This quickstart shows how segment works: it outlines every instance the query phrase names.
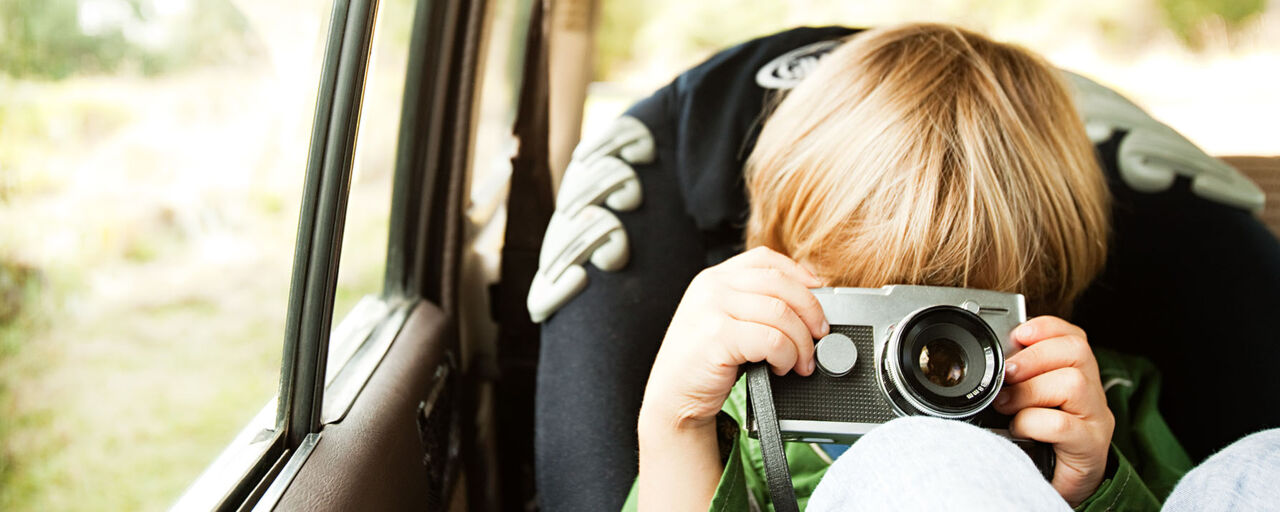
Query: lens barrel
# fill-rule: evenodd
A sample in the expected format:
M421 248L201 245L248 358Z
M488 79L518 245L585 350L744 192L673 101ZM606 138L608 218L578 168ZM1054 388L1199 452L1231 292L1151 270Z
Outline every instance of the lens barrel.
M955 306L933 306L911 313L898 324L884 346L881 384L890 401L901 413L911 415L920 414L948 418L965 418L978 413L991 403L1003 382L1003 352L999 338L985 321L970 311Z

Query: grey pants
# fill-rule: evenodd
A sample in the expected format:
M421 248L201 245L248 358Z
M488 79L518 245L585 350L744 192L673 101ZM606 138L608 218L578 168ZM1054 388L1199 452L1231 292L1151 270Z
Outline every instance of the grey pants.
M834 462L808 502L808 511L864 510L1071 510L1018 447L1000 436L965 423L924 417L909 417L892 420L863 437ZM1280 505L1280 428L1253 434L1222 450L1184 476L1165 503L1165 511L1270 510Z

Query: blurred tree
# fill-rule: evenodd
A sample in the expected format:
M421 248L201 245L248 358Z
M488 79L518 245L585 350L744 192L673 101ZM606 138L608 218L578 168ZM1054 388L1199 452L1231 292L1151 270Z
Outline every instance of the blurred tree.
M1255 45L1259 38L1245 32L1257 24L1272 3L1265 0L1146 0L1126 3L1112 0L1076 0L1072 2L1050 2L1042 0L900 0L893 2L851 2L847 0L699 0L601 0L603 14L597 34L596 75L597 80L620 80L631 69L682 69L707 53L756 36L801 25L877 26L908 21L936 21L953 23L1041 49L1060 48L1096 37L1113 54L1135 54L1171 35L1190 51L1202 51L1223 42L1229 47L1252 37Z
M120 29L96 35L87 35L82 32L79 21L79 2L75 0L0 0L0 69L14 77L31 76L59 79L64 78L75 72L113 71L131 50ZM130 6L137 10L136 1Z
M1203 46L1206 33L1215 22L1220 24L1223 35L1228 38L1255 19L1266 10L1267 0L1159 0L1158 4L1168 28L1185 44L1195 50Z
M596 47L594 69L595 80L607 80L615 70L615 66L633 59L636 36L639 30L647 24L653 13L654 6L649 2L600 0L602 5L600 15L599 26L596 32Z
M179 15L163 20L145 8L151 0L145 0L143 22L165 25L168 35L142 53L139 63L144 74L152 75L200 65L223 63L242 63L253 60L265 53L258 35L252 31L249 23L243 12L228 0L187 0L189 7Z
M130 67L150 76L193 65L212 63L259 53L259 44L249 36L249 26L243 15L227 0L191 0L176 3L180 8L177 15L162 15L155 0L0 0L0 72L16 78L62 79L77 74L113 73ZM85 19L86 11L123 14L123 19Z

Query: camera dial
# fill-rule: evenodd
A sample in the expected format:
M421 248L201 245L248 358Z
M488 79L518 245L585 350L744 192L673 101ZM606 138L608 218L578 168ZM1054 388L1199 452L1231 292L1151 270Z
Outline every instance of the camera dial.
M858 355L856 346L853 340L844 334L838 333L831 333L821 339L815 347L815 356L818 367L823 372L832 377L842 377L849 374L856 364Z

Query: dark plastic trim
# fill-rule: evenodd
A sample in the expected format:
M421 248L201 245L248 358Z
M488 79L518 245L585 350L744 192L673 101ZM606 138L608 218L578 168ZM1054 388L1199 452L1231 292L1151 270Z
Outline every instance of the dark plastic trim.
M303 301L313 242L311 235L315 228L316 212L328 131L335 97L340 55L351 0L336 0L332 12L319 85L317 89L317 100L299 215L298 234L296 239L282 360L281 380L279 384L277 426L279 430L286 430L289 413L293 406L294 369L297 363L300 342L299 333L302 323Z
M305 436L303 442L284 462L276 477L264 491L251 509L255 512L265 512L273 510L313 451L320 439L321 433L314 433Z
M351 0L343 14L344 27L339 32L337 19L332 26L320 86L329 102L318 102L309 158L298 236L286 329L284 364L282 372L280 413L285 419L283 426L288 449L298 448L308 434L319 432L327 351L355 143L377 4L377 0Z

